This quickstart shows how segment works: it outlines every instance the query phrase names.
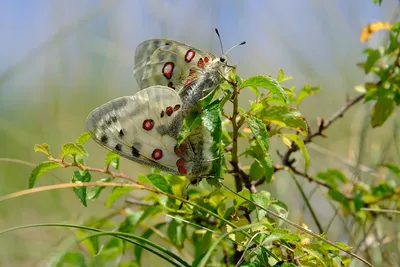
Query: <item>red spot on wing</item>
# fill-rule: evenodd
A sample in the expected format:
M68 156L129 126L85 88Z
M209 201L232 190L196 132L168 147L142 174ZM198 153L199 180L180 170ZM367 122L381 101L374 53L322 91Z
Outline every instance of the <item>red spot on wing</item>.
M165 111L168 116L171 116L174 110L171 106L168 106Z
M179 110L181 106L178 104L176 105L175 105L174 109L173 107L174 111L175 111Z
M181 174L186 175L187 173L187 169L184 167L178 167L178 170Z
M197 64L198 67L200 68L204 68L204 60L201 58L200 58Z
M209 62L209 58L207 57L204 58L205 63L208 63Z
M175 89L175 87L174 87L172 82L170 82L168 83L168 87L169 87L173 89Z
M178 146L180 147L176 146L175 146L174 150L175 154L179 156L183 155L185 151L188 147L188 144L186 140L184 141L183 142L183 143Z
M187 63L191 62L191 61L195 56L195 52L191 49L190 49L186 52L185 56L185 60Z
M163 75L168 79L171 79L173 72L175 66L173 62L168 62L163 66L162 71Z
M152 157L154 160L158 160L162 158L163 154L163 151L160 149L154 149L152 153Z
M183 85L186 86L192 83L193 81L194 80L189 80Z
M185 166L185 160L182 158L178 159L176 162L176 166L179 168L181 168Z
M143 121L142 128L146 130L146 131L150 131L154 126L154 121L151 119L147 119Z

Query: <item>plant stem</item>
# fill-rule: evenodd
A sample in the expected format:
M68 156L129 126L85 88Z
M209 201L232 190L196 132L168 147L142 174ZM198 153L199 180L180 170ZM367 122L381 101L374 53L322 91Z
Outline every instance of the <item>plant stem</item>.
M233 105L232 117L230 119L232 123L232 130L233 132L232 137L231 163L233 167L233 173L235 180L236 191L239 192L243 189L243 185L241 180L240 177L240 173L238 151L238 135L239 127L237 122L238 114L238 107L239 107L238 103L238 99L239 91L237 85L238 84L232 84L233 89L233 93L232 97Z

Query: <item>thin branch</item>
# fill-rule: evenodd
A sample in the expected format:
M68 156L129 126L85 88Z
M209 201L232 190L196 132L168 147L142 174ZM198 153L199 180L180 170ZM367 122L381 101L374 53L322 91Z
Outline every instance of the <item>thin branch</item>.
M357 103L364 99L365 95L366 94L362 94L349 101L348 99L347 103L343 106L328 119L329 120L320 119L317 129L312 132L311 131L307 137L302 140L306 144L311 142L312 141L314 137L319 136L326 137L324 133L322 132L325 130L329 127L337 120L343 116L345 112ZM294 162L291 162L290 157L292 153L297 151L300 149L299 148L293 141L290 147L282 158L283 165L287 166L292 164Z

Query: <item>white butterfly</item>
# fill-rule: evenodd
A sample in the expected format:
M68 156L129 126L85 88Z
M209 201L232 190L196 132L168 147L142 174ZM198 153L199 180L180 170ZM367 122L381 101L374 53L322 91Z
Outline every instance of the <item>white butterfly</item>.
M210 133L202 126L195 128L181 145L177 148L177 139L185 118L189 114L201 112L200 100L214 90L230 70L226 55L217 58L211 54L175 41L163 39L152 39L142 43L136 48L135 65L134 72L139 85L142 90L132 96L121 97L111 101L95 109L87 118L87 128L96 142L103 146L129 159L173 174L184 175L195 185L202 177L211 176L210 172L215 157L211 151L212 139Z

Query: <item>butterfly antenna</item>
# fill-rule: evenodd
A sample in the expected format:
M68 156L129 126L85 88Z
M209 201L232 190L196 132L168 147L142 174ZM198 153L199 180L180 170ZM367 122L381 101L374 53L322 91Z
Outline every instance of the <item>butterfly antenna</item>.
M233 49L239 46L246 44L246 41L244 41L240 43L236 45L235 45L229 49L226 53L226 55Z
M220 36L219 32L217 28L215 28L215 31L219 39L221 49L222 53L223 55L224 53L223 46L221 37Z

